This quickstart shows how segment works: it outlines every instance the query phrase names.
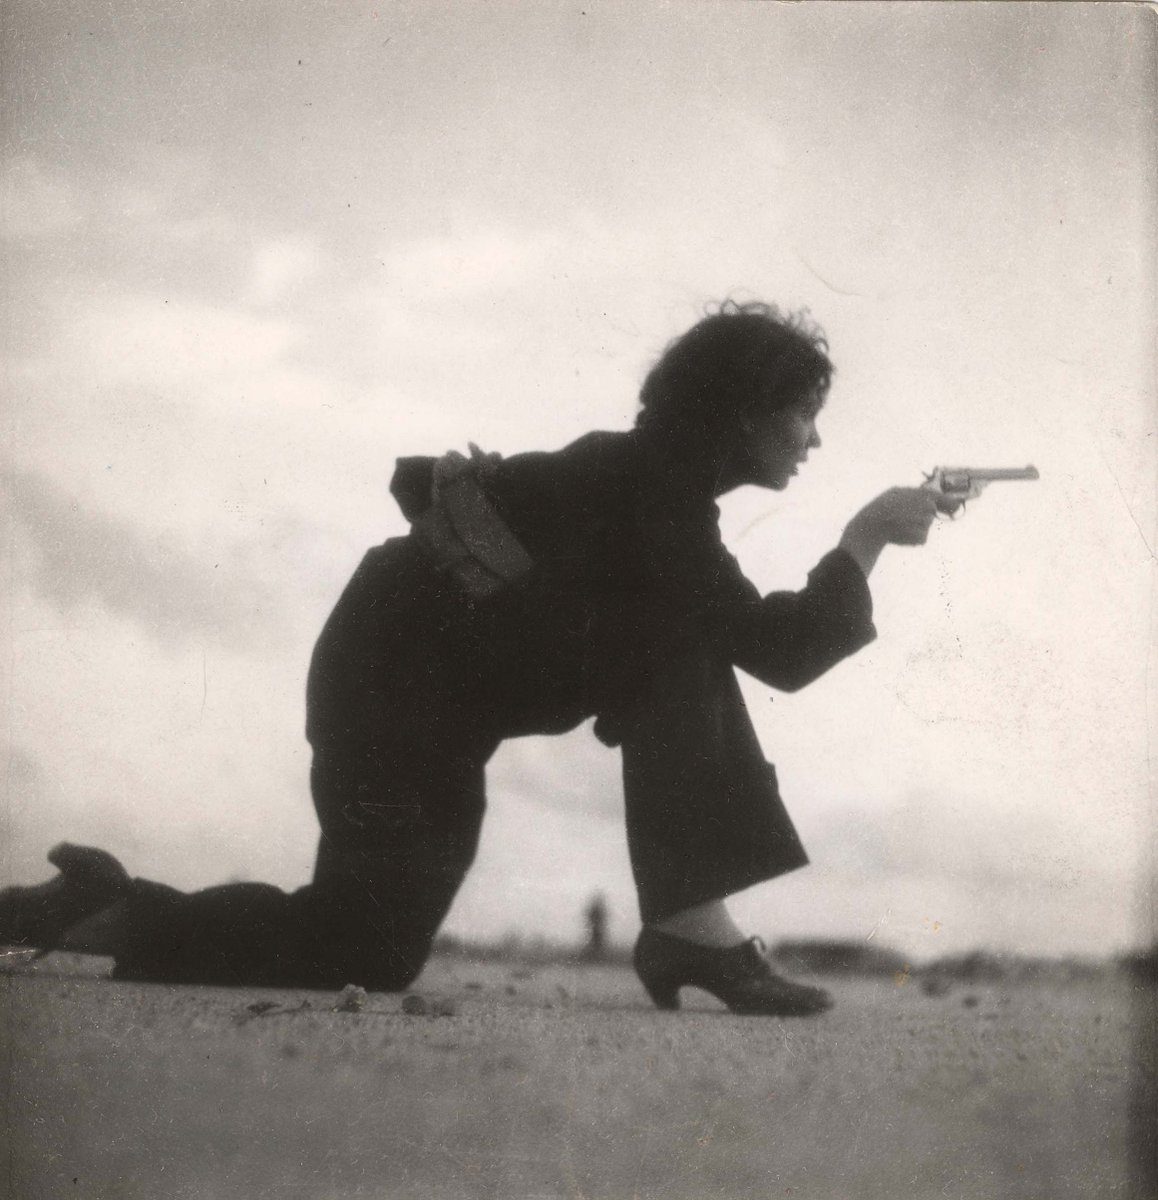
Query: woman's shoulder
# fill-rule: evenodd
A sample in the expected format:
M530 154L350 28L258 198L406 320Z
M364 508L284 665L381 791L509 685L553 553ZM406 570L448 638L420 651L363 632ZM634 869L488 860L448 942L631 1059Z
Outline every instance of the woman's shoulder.
M609 498L631 488L632 482L639 475L639 454L635 439L630 432L595 431L584 435L558 450L521 453L503 459L494 475L500 491L508 494L533 493L542 498L565 497L576 500L586 496L601 496Z
M638 458L638 441L634 431L607 431L597 430L585 434L557 450L512 456L508 461L514 464L523 463L536 464L543 469L566 472L609 473L627 473L636 468Z

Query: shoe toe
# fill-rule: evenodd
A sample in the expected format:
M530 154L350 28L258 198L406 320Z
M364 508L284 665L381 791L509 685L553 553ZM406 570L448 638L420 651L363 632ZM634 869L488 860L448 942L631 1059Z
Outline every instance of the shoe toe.
M732 1005L733 1010L748 1015L764 1015L788 1017L817 1015L830 1009L835 1004L831 994L820 988L794 983L777 976L773 976L755 983L744 991L748 994L737 997L737 1002Z
M109 905L122 895L131 882L120 862L105 851L61 842L49 852L48 859L60 872L56 877L38 885L9 887L0 892L0 943L44 950L54 947L68 927Z
M58 868L63 875L111 887L127 882L129 877L123 866L112 854L97 848L62 842L52 847L47 856L49 862Z

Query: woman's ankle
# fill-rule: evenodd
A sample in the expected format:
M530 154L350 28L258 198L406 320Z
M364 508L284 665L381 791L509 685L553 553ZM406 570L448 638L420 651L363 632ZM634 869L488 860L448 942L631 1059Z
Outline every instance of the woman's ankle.
M717 948L725 948L737 945L745 940L745 935L735 923L722 900L715 900L687 908L660 921L649 923L652 929L699 945Z

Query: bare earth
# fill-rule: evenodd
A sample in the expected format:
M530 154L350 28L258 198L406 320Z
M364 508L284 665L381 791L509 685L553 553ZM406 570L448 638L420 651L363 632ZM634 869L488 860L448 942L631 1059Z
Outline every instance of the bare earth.
M1132 985L1123 978L1061 986L959 987L935 999L910 982L829 980L839 1006L818 1020L782 1020L732 1017L704 994L685 992L685 1012L654 1012L630 972L615 967L534 968L439 958L415 988L426 1000L449 1000L452 1015L407 1014L400 995L369 995L361 1012L334 1012L334 994L125 985L71 972L83 961L56 957L0 975L0 1090L3 1094L0 1194L19 1200L65 1197L330 1200L471 1197L701 1200L788 1196L821 1200L945 1197L1056 1200L1126 1195Z

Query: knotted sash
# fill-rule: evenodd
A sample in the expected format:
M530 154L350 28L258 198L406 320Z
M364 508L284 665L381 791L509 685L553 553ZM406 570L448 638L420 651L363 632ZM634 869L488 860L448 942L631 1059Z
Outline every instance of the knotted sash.
M412 531L430 555L437 569L451 576L473 599L487 599L525 578L533 568L532 560L490 501L484 487L501 458L496 454L485 454L471 442L469 458L451 450L433 463L430 507L412 521Z

